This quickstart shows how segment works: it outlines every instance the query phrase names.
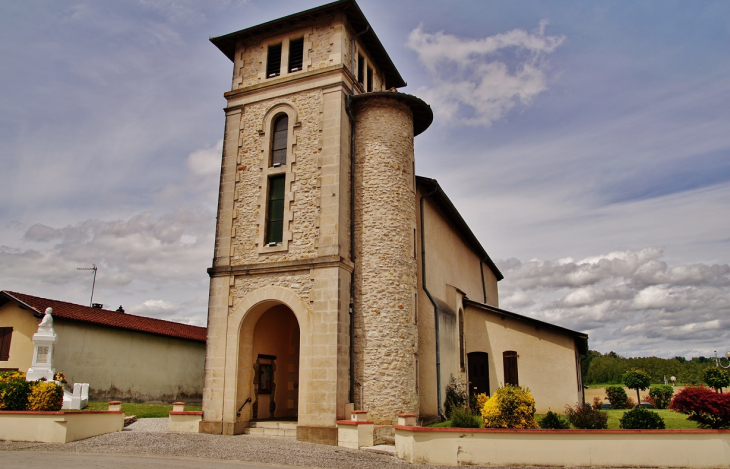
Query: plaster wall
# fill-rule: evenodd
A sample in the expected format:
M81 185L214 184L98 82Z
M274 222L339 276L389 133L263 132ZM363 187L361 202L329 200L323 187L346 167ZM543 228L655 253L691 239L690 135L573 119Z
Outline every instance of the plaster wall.
M12 412L2 411L0 415L0 440L39 442L50 443L66 443L107 433L122 431L124 424L124 412L119 411L101 412Z
M0 361L0 368L15 368L22 372L26 372L31 367L34 348L32 337L37 331L40 320L33 315L33 313L27 310L22 310L15 302L8 302L0 307L0 327L13 327L8 361Z
M489 354L489 380L491 393L504 383L503 351L516 351L518 355L518 377L520 386L527 386L535 399L538 413L545 413L549 410L561 413L567 404L572 406L581 401L581 387L578 379L577 354L573 338L548 328L543 328L469 306L465 311L465 343L467 352L485 352Z
M54 345L54 367L64 373L71 386L75 383L89 383L91 400L103 400L116 399L142 402L156 400L169 402L181 400L190 403L200 401L202 397L205 350L204 343L73 322L56 319L53 325L59 341Z
M491 466L631 467L671 467L712 468L727 467L730 463L730 430L517 430L430 428L397 426L395 430L396 455L410 463L457 466L468 465Z
M421 216L423 218L427 288L439 305L440 312L439 335L440 339L441 385L442 408L451 375L459 382L466 382L466 367L461 367L459 340L459 311L463 311L462 299L464 295L475 301L484 302L484 289L487 295L487 304L498 307L497 278L486 265L481 264L481 258L464 239L443 212L430 197L424 199L423 213L420 213L420 200L424 193L420 186L416 195L419 209L417 226L418 284L417 298L418 306L417 320L418 324L419 390L421 416L434 419L437 415L437 385L435 323L434 307L423 288L421 249ZM484 288L482 284L482 271L484 276Z

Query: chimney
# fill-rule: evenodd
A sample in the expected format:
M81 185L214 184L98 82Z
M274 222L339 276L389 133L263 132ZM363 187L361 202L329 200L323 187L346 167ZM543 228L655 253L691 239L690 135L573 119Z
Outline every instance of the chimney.
M95 309L101 309L103 308L103 304L99 303L92 303L92 308Z
M121 304L118 309L115 311L123 314L125 313L125 311L122 306Z

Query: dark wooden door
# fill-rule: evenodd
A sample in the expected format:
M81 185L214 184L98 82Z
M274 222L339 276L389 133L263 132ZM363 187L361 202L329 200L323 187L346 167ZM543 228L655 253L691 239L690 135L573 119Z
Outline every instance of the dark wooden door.
M488 353L482 352L472 352L467 355L468 359L469 394L470 396L482 393L490 394L489 379L489 368Z
M518 369L518 355L516 351L504 351L503 354L504 380L505 385L509 384L515 386L519 386Z

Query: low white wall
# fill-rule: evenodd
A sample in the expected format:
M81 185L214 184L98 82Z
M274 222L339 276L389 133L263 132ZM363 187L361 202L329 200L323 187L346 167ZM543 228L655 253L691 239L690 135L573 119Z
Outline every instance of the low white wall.
M730 466L730 430L520 430L436 428L395 426L396 453L400 458L413 463L444 465L496 465L585 466L597 467L608 466L675 467L713 468Z
M168 432L177 432L186 433L188 432L195 433L199 432L199 424L203 417L203 412L197 411L180 411L176 412L174 411L169 413Z
M124 412L57 412L1 411L0 416L0 440L23 441L55 443L65 443L111 432L121 431L124 426Z

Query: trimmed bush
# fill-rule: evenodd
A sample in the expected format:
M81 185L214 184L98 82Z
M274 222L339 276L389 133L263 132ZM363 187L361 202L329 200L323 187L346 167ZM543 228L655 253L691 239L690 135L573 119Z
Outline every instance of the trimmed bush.
M0 410L13 411L23 411L27 409L28 405L28 400L33 383L25 381L24 375L23 378L5 379L0 383Z
M458 428L480 428L482 424L482 420L481 416L475 414L468 410L460 408L457 408L453 410L451 417L451 427Z
M720 392L724 388L730 386L730 374L726 370L716 367L706 367L703 372L703 380L709 387L714 388L716 392Z
M688 415L688 420L695 421L700 428L721 429L730 428L730 394L722 394L714 392L708 388L702 386L698 387L687 387L678 392L674 397L669 407L671 409Z
M640 396L639 391L648 389L651 384L651 376L644 371L639 369L632 369L623 374L623 383L630 389L635 389L637 394L637 403L640 403Z
M56 411L60 410L63 404L63 388L53 382L44 382L37 382L32 386L32 390L28 399L28 405L27 410L36 411Z
M570 406L566 406L565 412L568 420L573 427L580 429L604 429L608 428L608 413L595 409L589 405L584 403L578 403L574 408Z
M628 398L627 394L625 390L622 386L609 386L605 388L606 398L610 401L611 405L611 409L625 409L629 406L627 402Z
M652 386L649 392L650 397L653 399L653 403L657 409L666 409L671 402L673 396L674 390L673 386L667 385L663 385L662 384L658 385Z
M535 402L528 388L507 385L497 389L484 405L481 410L484 421L485 428L512 428L519 429L538 428L535 418Z
M561 415L551 411L548 411L546 415L539 421L539 427L543 429L569 429L570 425L567 419Z
M665 429L665 425L664 421L658 413L649 410L642 407L636 407L624 413L624 414L620 419L620 428L625 429Z

